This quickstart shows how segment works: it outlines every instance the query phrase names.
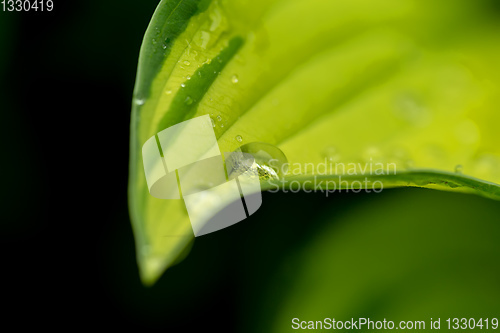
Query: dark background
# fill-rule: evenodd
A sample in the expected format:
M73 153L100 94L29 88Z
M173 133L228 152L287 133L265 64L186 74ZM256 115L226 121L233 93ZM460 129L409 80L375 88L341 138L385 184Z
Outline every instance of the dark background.
M153 288L141 286L136 264L133 237L127 210L128 144L131 101L139 50L143 34L157 4L156 0L106 0L56 1L53 12L35 13L0 13L0 80L2 163L2 208L0 244L2 275L2 322L11 321L18 327L60 326L90 328L154 328L164 331L197 331L215 326L221 331L255 331L254 327L265 327L282 303L294 280L294 269L281 276L278 267L305 255L302 251L313 236L335 223L337 216L357 212L374 200L381 204L371 214L381 222L387 210L396 209L393 219L399 219L402 225L414 215L447 223L473 224L475 217L496 224L500 211L498 203L477 197L415 189L389 190L379 195L359 194L336 194L328 198L321 194L264 194L262 209L250 219L233 227L198 239L186 260L170 269ZM492 277L499 277L495 265ZM500 309L496 301L494 310Z

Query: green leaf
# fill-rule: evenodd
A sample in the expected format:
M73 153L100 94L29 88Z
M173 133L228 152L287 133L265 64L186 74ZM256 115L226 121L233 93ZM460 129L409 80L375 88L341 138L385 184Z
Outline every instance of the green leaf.
M176 259L193 239L190 223L182 200L158 200L148 193L142 162L141 146L158 132L184 120L210 114L221 152L235 151L242 143L265 142L280 147L291 166L283 184L272 179L262 183L264 189L329 188L338 183L341 188L414 186L479 194L500 200L500 140L495 125L500 122L500 114L495 111L500 100L500 67L496 60L500 43L498 15L491 1L464 1L356 0L223 1L165 0L160 2L146 33L140 55L131 125L131 148L129 190L130 209L142 279L147 284L153 283ZM218 213L207 208L207 217ZM372 172L366 172L366 165L373 165Z

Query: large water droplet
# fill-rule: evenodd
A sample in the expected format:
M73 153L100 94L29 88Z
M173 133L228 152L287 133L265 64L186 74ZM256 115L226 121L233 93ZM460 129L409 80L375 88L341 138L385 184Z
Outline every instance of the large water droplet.
M185 104L188 105L189 105L193 104L194 100L189 96L187 96L185 100Z
M282 179L288 171L288 161L284 153L277 147L268 143L258 142L253 142L240 146L241 152L251 154L254 158L260 180L277 179Z
M182 62L185 64L183 65L190 66L191 63L190 62L186 60L187 61Z

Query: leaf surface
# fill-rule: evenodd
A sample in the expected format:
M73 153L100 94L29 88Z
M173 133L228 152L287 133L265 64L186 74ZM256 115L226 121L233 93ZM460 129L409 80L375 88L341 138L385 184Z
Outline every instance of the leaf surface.
M500 200L500 138L497 134L500 67L495 59L499 52L500 38L497 14L491 7L491 1L465 1L349 0L229 1L165 0L160 2L144 38L140 56L131 122L131 148L129 191L130 209L142 279L147 284L153 283L176 259L193 239L190 223L182 200L158 200L148 193L142 162L141 146L159 131L193 117L211 115L221 152L230 152L247 143L264 142L280 148L288 159L289 169L283 185L275 180L263 182L262 189L324 189L380 187L415 186L479 194ZM207 215L217 214L207 206Z

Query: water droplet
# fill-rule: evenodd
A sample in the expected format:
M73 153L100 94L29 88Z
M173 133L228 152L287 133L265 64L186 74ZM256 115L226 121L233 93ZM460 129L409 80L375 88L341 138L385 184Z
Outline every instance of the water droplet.
M431 121L432 116L429 110L423 103L420 98L411 93L404 93L396 97L395 104L393 111L396 117L400 119L405 121L411 125L418 127L424 127L428 125Z
M198 71L197 74L201 79L202 76L202 72L200 71Z
M456 165L455 168L455 173L457 173L461 174L463 171L463 166L459 164L460 165Z
M242 142L243 140L242 136L238 135L238 137L237 135L235 139L239 142Z
M411 169L415 168L415 164L414 160L410 159L407 160L406 159L403 165L403 168L407 170L411 170Z
M220 124L220 127L223 128L224 126L224 124Z
M182 62L185 64L183 65L190 66L191 63L190 62L186 60L187 61Z
M163 44L162 47L164 50L168 47L167 46L166 44Z
M233 84L237 84L239 81L239 79L237 75L233 75L231 79L231 81Z
M284 177L288 171L288 161L284 153L277 147L267 143L259 142L251 142L240 147L242 153L246 153L251 154L254 158L260 180L276 179L280 179Z
M166 93L168 95L172 94L172 90L166 90L165 94Z
M182 82L181 87L184 88L185 86L184 82L183 84Z
M212 127L216 127L216 124L213 118L209 118L211 119Z
M377 162L381 161L382 157L382 153L380 149L378 147L374 146L369 146L363 151L362 156L364 162L369 163Z
M189 96L187 96L185 100L185 104L188 105L189 105L193 104L194 100Z
M327 160L330 163L335 163L339 161L340 159L340 155L338 152L336 147L332 146L329 146L325 148L322 153L323 158Z
M134 101L135 104L139 106L141 106L145 104L145 99L141 98L135 98Z
M223 62L222 58L218 57L216 58L219 63L222 63Z
M157 40L156 39L152 39L152 43L153 45L157 44Z
M219 120L219 123L222 119L222 118L219 114L216 118L218 122Z
M189 80L191 79L191 76L186 76L186 79Z

